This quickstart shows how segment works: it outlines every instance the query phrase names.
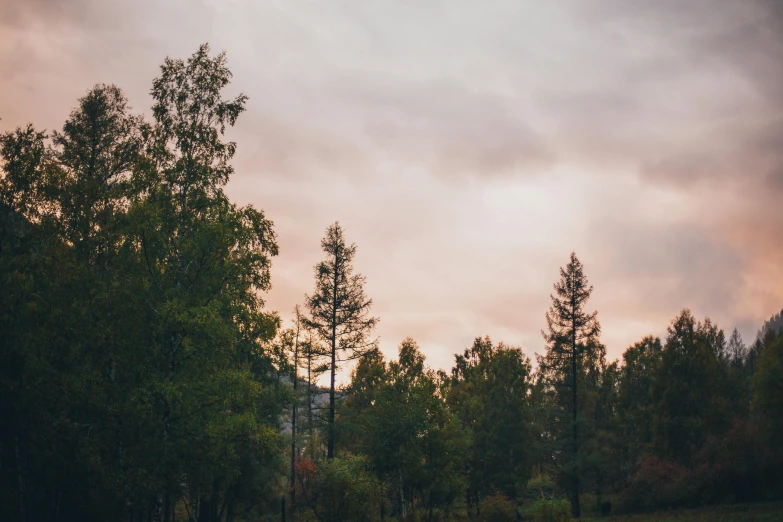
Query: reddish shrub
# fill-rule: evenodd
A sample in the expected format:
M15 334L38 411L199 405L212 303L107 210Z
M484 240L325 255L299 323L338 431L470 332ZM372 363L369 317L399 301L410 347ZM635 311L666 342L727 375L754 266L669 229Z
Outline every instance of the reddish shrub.
M671 461L662 460L656 457L647 457L641 464L624 496L628 508L646 510L677 507L687 504L692 497L692 488L690 482L690 473L688 469Z

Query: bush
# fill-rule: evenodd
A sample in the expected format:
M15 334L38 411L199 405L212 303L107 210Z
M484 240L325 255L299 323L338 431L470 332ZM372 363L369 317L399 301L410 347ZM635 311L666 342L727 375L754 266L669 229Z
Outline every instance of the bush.
M302 459L298 465L297 498L304 501L320 520L327 522L339 522L375 520L378 516L383 498L383 486L370 471L366 457L347 454L338 458L321 462L317 465L306 459Z
M666 509L686 506L696 496L690 471L674 462L653 457L649 457L643 460L639 469L632 479L630 485L623 494L622 505L625 510L643 510Z
M769 469L768 465L774 458L762 441L756 423L750 419L736 419L733 427L722 436L711 436L704 447L697 453L691 473L691 480L694 492L699 494L691 500L691 504L749 502L763 498L765 491L765 485L771 482L772 476L767 477Z
M514 522L516 519L516 504L501 493L496 493L487 497L481 502L480 507L481 519L487 522Z
M539 474L532 477L528 482L524 494L524 498L531 500L541 499L543 494L544 497L554 498L557 492L559 491L555 482L549 475Z
M571 511L571 506L569 501L565 499L544 499L534 502L534 520L537 522L567 522L572 520Z

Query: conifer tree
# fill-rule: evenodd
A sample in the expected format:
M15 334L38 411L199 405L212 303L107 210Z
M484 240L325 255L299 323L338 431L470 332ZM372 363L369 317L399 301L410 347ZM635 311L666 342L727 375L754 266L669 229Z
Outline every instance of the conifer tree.
M300 339L302 322L302 318L299 305L295 305L295 310L294 343L292 357L292 380L293 388L292 411L292 418L291 429L292 433L290 467L290 483L291 511L293 516L295 509L296 462L297 448L297 417L299 397L297 393L298 383L299 377L298 373L300 352Z
M584 273L583 265L572 251L568 265L560 270L560 280L554 284L555 295L551 295L551 306L546 314L547 328L542 334L547 344L546 355L537 357L542 378L553 390L565 415L570 409L570 446L571 460L564 468L568 483L573 516L580 517L579 495L580 487L580 447L579 430L580 378L588 366L603 358L604 349L598 342L600 327L596 312L589 313L585 311L585 305L593 290Z
M363 288L366 279L361 274L353 274L352 261L356 251L356 244L346 245L342 227L336 222L328 228L320 245L327 258L315 266L316 285L314 293L310 296L306 296L306 303L311 315L309 323L330 346L330 388L327 445L327 458L334 458L335 424L335 383L336 371L341 363L358 358L376 345L376 340L368 338L379 319L370 315L372 300L366 297Z

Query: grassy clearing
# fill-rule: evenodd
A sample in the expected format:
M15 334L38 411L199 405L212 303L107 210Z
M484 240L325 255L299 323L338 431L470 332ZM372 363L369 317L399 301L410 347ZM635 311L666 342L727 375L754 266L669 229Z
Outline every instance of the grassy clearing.
M624 521L633 522L661 522L674 520L692 522L722 522L737 521L760 522L773 522L783 521L783 502L773 503L743 504L695 509L630 515L616 515L606 518L597 517L581 519L596 522L610 520L614 522Z
M586 522L665 522L673 521L692 522L783 522L783 502L769 502L754 504L742 504L710 507L695 509L687 509L638 514L623 515L617 514L608 517L592 516L583 516L579 521ZM462 510L452 513L450 520L454 522L477 522L476 517L468 518ZM531 508L521 507L519 511L522 522L531 522L535 520ZM422 511L417 520L426 521L428 516ZM386 517L387 522L398 522L402 520L395 517ZM443 520L439 514L434 517L435 521Z

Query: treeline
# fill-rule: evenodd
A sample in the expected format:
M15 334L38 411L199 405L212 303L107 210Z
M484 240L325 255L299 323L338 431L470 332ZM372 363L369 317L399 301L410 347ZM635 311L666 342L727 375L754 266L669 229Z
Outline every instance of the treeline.
M648 336L626 350L621 361L607 362L597 314L585 310L592 290L577 257L573 253L554 288L545 331L546 353L537 357L536 369L520 349L479 337L460 355L449 373L428 368L414 340L401 342L397 361L386 361L376 348L362 355L343 394L335 427L337 457L331 462L316 453L323 441L305 428L299 434L304 452L298 460L294 494L320 520L372 520L384 513L411 520L449 520L458 514L483 520L517 520L519 507L538 520L564 520L573 515L645 511L780 498L783 490L783 439L780 435L783 410L783 332L770 331L748 348L735 328L729 337L708 319L697 321L687 309L672 320L664 340Z
M783 494L783 335L772 320L752 347L745 346L736 330L728 337L708 319L697 321L686 309L672 320L665 339L647 337L626 350L621 361L607 362L598 315L587 305L592 289L575 254L561 270L546 317L546 352L533 364L519 348L480 338L456 358L450 372L432 370L413 339L402 340L397 360L387 361L378 349L372 303L352 265L356 250L338 223L329 227L321 245L324 254L291 328L283 328L277 313L264 310L263 294L271 287L271 260L278 252L273 225L260 210L231 203L224 191L236 145L223 137L244 110L246 96L227 99L222 94L231 77L223 54L212 56L204 45L187 60L166 60L152 86L152 122L132 113L120 88L98 84L81 99L61 129L48 135L30 126L0 135L0 518L8 521L79 520L175 521L314 520L515 520L524 512L543 520L595 512L648 510L771 498ZM351 383L339 389L334 377L352 361ZM329 388L317 385L327 375Z

